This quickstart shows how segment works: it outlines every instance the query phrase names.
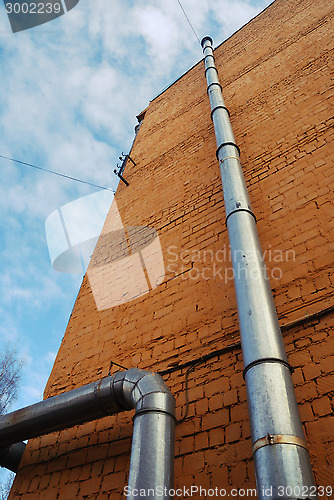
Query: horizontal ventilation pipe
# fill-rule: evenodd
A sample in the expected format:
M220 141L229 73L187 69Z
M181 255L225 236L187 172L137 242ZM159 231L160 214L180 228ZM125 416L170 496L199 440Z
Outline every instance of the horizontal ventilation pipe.
M307 498L314 489L314 481L304 435L293 388L290 369L285 350L257 231L256 224L240 162L239 149L236 144L226 107L223 98L214 59L211 38L206 36L201 42L203 47L206 78L217 145L217 158L219 162L223 189L227 225L232 255L242 350L253 446L253 453L259 499Z
M163 489L164 495L159 495L159 499L171 499L169 493L173 486L175 407L174 398L160 376L147 371L132 368L126 371L117 373L101 380L48 399L41 402L0 417L0 464L16 472L24 450L24 444L18 442L28 439L64 429L103 417L125 411L135 409L128 488L129 494L127 498L132 499L136 498L136 490L142 489L155 491Z

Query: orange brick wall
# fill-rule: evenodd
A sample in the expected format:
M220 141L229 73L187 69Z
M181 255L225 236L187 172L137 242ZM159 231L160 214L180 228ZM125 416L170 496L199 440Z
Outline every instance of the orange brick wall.
M176 398L178 419L184 420L176 425L175 487L197 485L206 488L254 488L255 484L236 310L219 169L215 156L216 148L202 61L150 103L132 151L136 166L128 165L124 174L131 186L120 185L115 199L125 228L147 226L157 230L162 248L166 274L161 283L150 292L111 308L98 309L88 276L85 277L45 392L46 398L107 376L111 360L126 366L161 371L211 353L213 357L189 369L179 369L163 376ZM333 297L334 226L333 221L333 94L331 74L333 65L333 9L330 0L277 0L271 6L217 48L215 56L225 99L238 145L263 248L290 363L295 369L293 376L317 483L324 486L331 484L333 476L333 390L334 386ZM127 479L132 428L132 413L124 413L29 441L9 499L121 499ZM90 266L98 272L101 289L116 286L104 279L103 266L113 265L116 250L107 235L119 228L112 212L108 217ZM186 379L188 383L189 406L186 413ZM213 353L233 344L232 348L218 355Z

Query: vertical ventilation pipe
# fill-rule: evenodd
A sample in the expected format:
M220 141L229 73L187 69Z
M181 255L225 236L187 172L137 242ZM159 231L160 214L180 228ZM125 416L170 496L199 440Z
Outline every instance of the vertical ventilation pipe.
M279 499L308 498L315 490L309 456L291 379L291 369L288 363L257 231L255 216L252 209L239 157L239 149L235 141L229 118L229 113L224 102L213 55L212 42L211 37L205 37L201 42L204 54L205 72L217 145L217 158L219 162L222 181L227 225L232 257L244 367L244 375L247 393L258 495L260 499Z

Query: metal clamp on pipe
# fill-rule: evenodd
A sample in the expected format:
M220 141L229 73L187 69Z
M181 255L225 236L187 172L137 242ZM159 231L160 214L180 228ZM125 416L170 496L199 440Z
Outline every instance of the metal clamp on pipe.
M268 433L267 435L262 438L258 439L252 446L252 450L253 456L257 450L265 446L269 446L277 444L289 444L299 446L307 450L307 444L305 440L297 436L281 434L272 435Z

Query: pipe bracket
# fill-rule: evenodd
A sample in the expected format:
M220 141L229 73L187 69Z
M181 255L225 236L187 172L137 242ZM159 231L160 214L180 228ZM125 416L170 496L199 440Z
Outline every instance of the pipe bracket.
M269 434L259 439L252 445L252 450L253 456L257 450L265 446L269 446L277 444L290 444L302 447L307 450L307 444L305 440L297 436L290 435L284 434Z

